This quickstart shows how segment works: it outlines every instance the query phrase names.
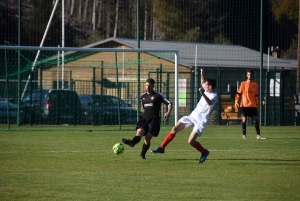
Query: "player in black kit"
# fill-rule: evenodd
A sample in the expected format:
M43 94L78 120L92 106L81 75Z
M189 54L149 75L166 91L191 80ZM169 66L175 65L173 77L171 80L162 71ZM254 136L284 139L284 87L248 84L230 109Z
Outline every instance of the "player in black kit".
M143 117L137 122L136 127L136 135L131 139L133 140L122 138L122 141L129 146L133 147L141 141L141 137L145 136L143 145L142 150L140 155L142 159L145 159L145 155L150 146L150 142L153 136L156 137L158 136L160 129L160 122L159 115L161 108L161 104L163 103L168 106L168 111L164 115L164 120L168 119L172 110L172 103L161 93L157 92L153 90L155 81L151 78L147 78L145 86L146 86L146 90L141 96L142 106L144 110Z

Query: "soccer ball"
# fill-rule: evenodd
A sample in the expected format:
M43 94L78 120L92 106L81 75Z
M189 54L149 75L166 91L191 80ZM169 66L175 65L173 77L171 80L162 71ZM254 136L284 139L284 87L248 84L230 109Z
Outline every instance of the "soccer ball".
M115 154L119 155L123 153L124 152L124 148L123 144L119 143L117 143L113 146L113 150Z

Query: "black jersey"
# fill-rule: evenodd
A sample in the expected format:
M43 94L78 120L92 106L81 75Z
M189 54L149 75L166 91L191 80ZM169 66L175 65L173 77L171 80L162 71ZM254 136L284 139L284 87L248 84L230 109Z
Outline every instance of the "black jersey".
M143 118L159 118L159 113L161 108L161 104L163 103L168 106L173 104L161 93L154 91L150 94L148 94L145 92L143 93L140 98L141 98L143 108L144 108Z

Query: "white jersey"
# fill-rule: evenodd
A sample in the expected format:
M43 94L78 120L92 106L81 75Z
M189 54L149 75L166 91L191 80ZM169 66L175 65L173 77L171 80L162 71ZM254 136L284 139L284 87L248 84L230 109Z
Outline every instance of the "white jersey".
M179 120L180 122L185 123L185 128L186 128L193 125L194 126L193 131L197 133L200 137L201 136L204 128L208 120L210 114L214 106L217 101L217 93L215 92L212 93L206 92L203 93L211 100L212 104L210 105L208 105L204 97L202 96L196 107L189 116L184 116Z
M212 102L211 106L210 104L209 106L203 96L201 98L196 107L190 115L193 119L199 119L202 123L206 123L208 121L209 115L211 112L217 100L217 94L216 92L212 93L204 92L204 93Z

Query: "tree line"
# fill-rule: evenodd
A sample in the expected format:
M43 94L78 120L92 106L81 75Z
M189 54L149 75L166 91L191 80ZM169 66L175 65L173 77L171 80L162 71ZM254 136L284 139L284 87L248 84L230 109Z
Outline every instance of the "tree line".
M170 41L233 44L241 45L256 50L260 50L260 16L263 15L263 48L266 53L269 46L279 46L284 57L296 58L297 44L299 0L270 0L266 1L256 0L142 0L64 0L65 34L65 46L73 47L86 45L110 37L137 38L137 26L139 29L138 33L141 40L163 40ZM39 46L56 0L49 1L33 0L2 0L0 4L1 26L0 36L2 45L6 40L17 44L18 32L18 9L21 8L21 45ZM43 46L56 46L61 45L61 26L62 0L60 0ZM261 13L261 2L263 2L263 9Z

